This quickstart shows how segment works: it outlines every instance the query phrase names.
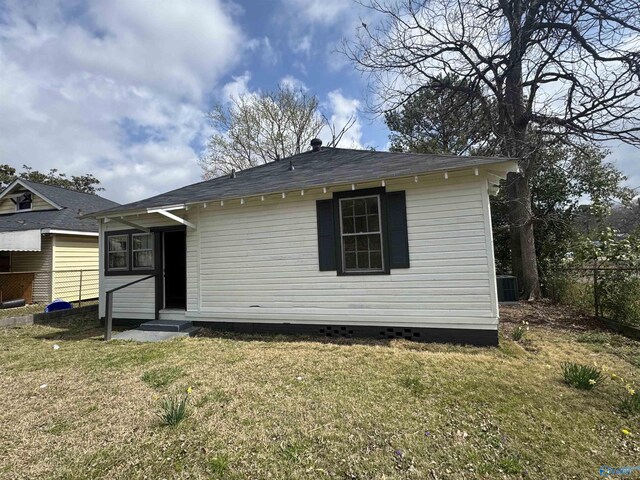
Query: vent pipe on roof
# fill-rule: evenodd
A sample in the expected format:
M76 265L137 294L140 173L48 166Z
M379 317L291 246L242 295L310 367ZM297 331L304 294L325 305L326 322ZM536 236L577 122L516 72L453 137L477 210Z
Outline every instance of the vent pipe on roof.
M236 173L235 169L232 169L230 176L231 179L236 178Z
M311 140L310 145L311 143L312 151L315 152L320 151L321 149L322 144L322 140L318 139L319 138L315 138Z
M289 171L291 171L295 170L295 168L291 160L290 159L290 164L288 168Z

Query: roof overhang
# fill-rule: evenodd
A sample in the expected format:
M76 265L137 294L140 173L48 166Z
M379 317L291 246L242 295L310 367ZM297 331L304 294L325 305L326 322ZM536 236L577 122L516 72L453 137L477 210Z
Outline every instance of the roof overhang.
M406 175L383 178L378 177L358 180L357 182L333 182L302 187L295 189L259 192L248 194L243 196L237 195L216 196L213 191L211 198L181 204L163 205L146 208L140 208L106 211L100 211L85 215L79 218L93 218L119 222L134 227L140 227L123 221L124 217L154 213L158 213L186 225L191 226L183 219L168 212L176 210L187 210L191 206L219 202L223 203L229 201L238 200L243 204L245 199L275 195L280 195L284 197L291 192L302 192L321 189L325 192L342 188L350 188L355 189L356 185L379 182L384 186L391 181L405 181L413 178L416 182L423 177L442 176L443 180L448 180L450 172L470 171L477 176L481 173L485 175L491 188L497 186L500 180L506 178L507 173L518 171L518 161L511 159L500 159L499 161L473 166L468 165L454 168L444 168ZM489 190L494 193L495 188Z
M0 251L41 251L41 229L35 229L32 230L0 232Z
M18 178L6 187L0 194L0 200L8 196L10 191L18 185L35 194L60 211L63 207L59 205L32 187L28 185Z
M79 231L75 230L53 229L48 228L46 229L42 229L40 233L47 234L60 234L78 236L82 236L99 237L99 232Z

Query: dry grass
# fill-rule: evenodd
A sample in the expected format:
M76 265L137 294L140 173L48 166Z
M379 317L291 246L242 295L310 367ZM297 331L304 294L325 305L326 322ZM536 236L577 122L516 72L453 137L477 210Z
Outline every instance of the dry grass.
M600 465L622 466L639 464L640 452L640 421L619 414L620 387L609 381L586 393L562 384L560 365L565 361L604 365L638 384L638 344L609 333L600 333L596 342L576 340L586 332L571 327L551 328L545 325L554 312L541 306L539 323L531 306L506 311L508 330L529 307L531 329L520 346L504 337L499 348L476 348L377 341L333 342L301 338L212 335L157 344L102 343L95 325L67 324L21 327L0 332L0 477L7 478L360 478L472 479L477 478L597 478ZM176 427L160 426L156 413L161 397L183 392L188 385L193 387L187 418ZM631 437L621 434L622 427L633 431Z
M4 309L0 309L0 318L14 317L38 313L43 313L45 308L47 304L43 303L41 304L35 303L20 307L8 308ZM74 307L93 305L97 303L97 300L87 300L80 303L78 302L71 302Z

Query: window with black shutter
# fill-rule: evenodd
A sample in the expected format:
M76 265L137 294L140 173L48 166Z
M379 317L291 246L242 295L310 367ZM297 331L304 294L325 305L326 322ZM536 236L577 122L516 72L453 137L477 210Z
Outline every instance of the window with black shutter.
M409 268L409 255L405 193L401 192L386 192L384 188L369 189L335 193L333 199L317 201L317 210L319 266L320 271L336 271L338 275L388 274L392 268Z

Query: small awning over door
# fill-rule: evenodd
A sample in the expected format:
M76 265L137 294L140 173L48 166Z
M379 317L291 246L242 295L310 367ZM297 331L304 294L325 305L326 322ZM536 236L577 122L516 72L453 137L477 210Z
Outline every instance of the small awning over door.
M0 232L0 251L41 251L41 232L39 228L35 230L5 232Z

